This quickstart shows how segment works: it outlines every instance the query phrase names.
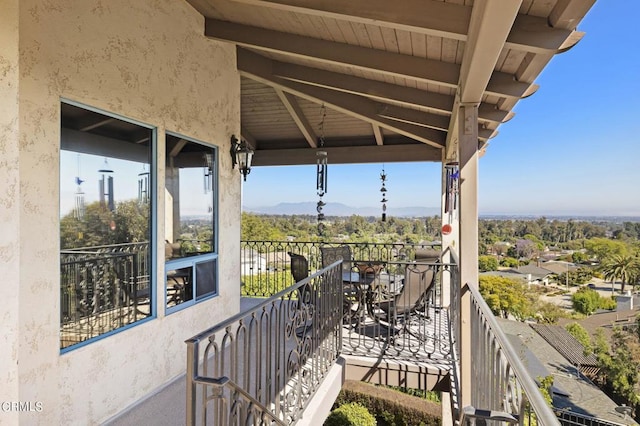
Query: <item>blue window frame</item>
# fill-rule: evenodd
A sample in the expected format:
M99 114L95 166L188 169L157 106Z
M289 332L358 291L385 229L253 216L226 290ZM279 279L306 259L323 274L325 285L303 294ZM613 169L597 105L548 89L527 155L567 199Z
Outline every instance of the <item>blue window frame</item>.
M217 149L204 143L172 133L167 132L166 137L165 190L165 274L166 278L165 299L168 312L180 309L218 294L217 258L217 216L218 212L217 193Z
M61 103L60 179L60 350L65 352L122 330L155 316L153 262L155 226L154 211L154 188L156 161L155 128L64 99Z

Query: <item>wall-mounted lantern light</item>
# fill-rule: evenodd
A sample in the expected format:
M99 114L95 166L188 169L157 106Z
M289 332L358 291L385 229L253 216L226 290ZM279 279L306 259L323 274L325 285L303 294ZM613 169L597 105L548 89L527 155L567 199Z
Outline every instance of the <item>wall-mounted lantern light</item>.
M231 135L231 146L230 150L232 161L232 168L235 168L235 165L238 164L240 173L243 175L244 181L246 181L246 177L250 172L252 157L254 153L247 144L245 140L239 140L235 135Z

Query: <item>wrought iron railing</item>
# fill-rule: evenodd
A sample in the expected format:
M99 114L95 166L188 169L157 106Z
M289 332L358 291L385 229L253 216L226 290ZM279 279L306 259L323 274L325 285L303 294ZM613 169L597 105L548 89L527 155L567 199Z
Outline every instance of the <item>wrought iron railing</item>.
M475 286L465 286L464 291L469 293L471 306L470 313L459 311L459 315L453 316L453 321L464 321L463 326L469 327L471 351L473 355L470 361L471 371L471 383L460 383L457 370L453 371L456 376L454 381L456 390L462 392L469 388L471 405L461 408L462 417L467 420L473 418L504 423L515 423L533 425L558 425L559 421L552 409L545 401L534 379L528 372L498 324L495 317ZM463 352L461 346L464 342L459 333L455 332L456 349L454 355L457 365L458 357ZM461 323L452 322L452 329L460 330ZM460 300L459 293L451 296L453 300ZM460 310L460 306L457 302L451 308Z
M354 270L363 269L365 273L351 274L358 278L355 283L344 282L343 354L374 357L406 361L423 361L432 360L445 361L451 359L451 340L447 304L443 299L443 284L457 280L457 265L435 261L415 261L413 262L371 262L372 265L379 265L383 268L375 274L366 274L367 264L354 267Z
M268 297L293 284L294 280L289 272L289 260L287 252L291 252L302 255L308 260L311 272L322 268L320 248L328 246L349 246L352 255L352 259L364 261L394 261L413 260L417 250L430 249L434 247L440 248L440 243L413 244L395 243L355 243L333 242L303 241L241 241L241 269L242 295L252 297Z
M266 300L259 302L254 308L230 318L222 323L187 340L187 424L270 424L294 424L299 418L310 400L337 359L341 346L342 300L340 263L336 262Z
M60 348L63 349L136 322L151 315L150 302L149 269L149 252L147 243L91 247L61 251L60 331L61 335Z

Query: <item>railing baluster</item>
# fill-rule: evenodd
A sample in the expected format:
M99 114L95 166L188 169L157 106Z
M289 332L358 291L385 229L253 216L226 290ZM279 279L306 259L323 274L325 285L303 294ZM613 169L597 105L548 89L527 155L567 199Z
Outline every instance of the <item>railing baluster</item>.
M192 409L198 383L204 394L212 390L211 398L214 404L202 404L200 416L204 419L212 417L222 422L226 419L239 424L249 424L260 423L259 418L278 424L289 424L297 420L329 370L339 356L339 347L335 346L333 351L327 350L327 340L339 332L342 316L341 306L333 306L341 301L329 296L330 289L334 289L341 284L339 270L341 263L337 262L329 267L286 289L248 311L239 314L187 341L189 354L188 359L192 365L188 370L188 413L187 418L188 424L194 424L197 413ZM312 310L297 297L299 289L304 286L311 286L314 290L313 302L317 305ZM237 359L235 355L241 353L241 348L249 348L254 352L247 362L247 356ZM197 352L197 342L209 341L203 355ZM217 351L215 335L219 333L225 333ZM216 367L211 371L207 366L211 363Z

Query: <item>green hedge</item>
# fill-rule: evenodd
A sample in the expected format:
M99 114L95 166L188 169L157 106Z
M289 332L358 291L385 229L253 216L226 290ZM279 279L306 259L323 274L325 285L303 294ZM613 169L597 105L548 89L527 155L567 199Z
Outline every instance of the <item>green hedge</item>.
M339 394L333 406L338 407L354 402L367 408L375 417L379 426L434 426L442 424L440 418L429 414L417 408L411 407L406 407L388 400L363 393L347 389L342 389Z
M360 404L354 402L350 403L344 404L332 411L326 420L323 426L376 426L376 418L369 412L367 408Z

